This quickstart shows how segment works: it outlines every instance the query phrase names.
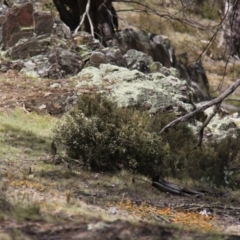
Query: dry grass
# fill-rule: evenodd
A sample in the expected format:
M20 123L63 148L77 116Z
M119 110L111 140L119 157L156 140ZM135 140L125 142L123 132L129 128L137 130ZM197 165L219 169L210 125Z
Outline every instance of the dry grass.
M133 203L131 200L127 199L126 201L119 202L117 206L119 209L127 211L143 220L148 221L154 221L158 220L160 221L174 224L179 225L185 228L202 230L205 231L209 231L216 230L216 223L214 218L210 215L203 215L198 212L192 211L174 210L168 207L162 208L156 207L144 202L140 204Z
M130 11L124 12L120 11L118 14L120 17L120 27L121 29L130 27L138 29L139 28L154 33L168 36L177 55L186 52L188 52L189 62L196 61L201 53L203 64L206 69L210 84L211 90L216 90L223 79L223 85L220 92L213 92L212 95L215 96L225 90L239 75L239 63L231 59L227 66L223 56L226 49L217 47L220 40L221 33L218 32L214 41L208 46L208 42L214 37L215 29L211 26L217 26L220 21L219 16L217 16L217 12L220 6L218 1L205 1L202 7L202 11L196 4L188 7L184 12L180 11L181 7L179 1L151 1L151 4L147 3L150 6L160 14L172 15L174 17L184 18L186 15L190 21L198 23L206 27L210 27L206 30L188 25L167 17L160 17L155 15L137 11L137 12ZM135 4L116 3L115 6L118 10L135 8L144 10L144 8ZM240 89L234 93L238 96L240 93Z
M0 176L1 180L0 187L0 196L6 199L4 209L10 209L0 214L0 220L16 219L20 221L38 220L45 221L65 221L95 218L106 220L125 219L137 222L141 219L147 221L157 221L156 217L160 216L160 220L166 219L182 227L200 229L213 230L215 226L215 220L208 217L201 216L196 212L174 211L167 207L155 207L145 202L159 202L163 199L170 199L169 195L160 193L152 188L150 180L141 176L135 176L125 170L117 174L95 173L84 170L77 165L67 170L64 165L54 165L49 162L49 158L52 129L56 122L56 118L46 115L40 116L34 113L27 113L21 109L7 111L0 111ZM121 28L135 26L160 34L168 35L178 53L189 52L190 61L195 60L204 48L206 44L200 40L209 40L212 32L205 32L173 22L153 16L148 16L142 13L140 17L135 13L127 12L120 14L121 19L128 19L120 22ZM212 89L216 88L221 80L224 73L225 63L221 61L213 61L210 56L215 50L209 52L203 62L208 74ZM227 87L239 74L239 65L229 64L227 68L223 89ZM0 79L1 85L16 86L10 79L4 77ZM29 89L29 81L19 81L20 88ZM117 216L109 214L109 206L117 207ZM239 204L239 192L234 192L232 199ZM0 232L0 239L12 239L6 234ZM16 230L14 239L21 239L21 233ZM190 187L195 184L187 180L183 185ZM116 2L117 9L127 7ZM30 81L34 85L38 85L40 81ZM202 23L206 24L208 20L200 19ZM63 151L59 148L59 153L63 156ZM164 6L158 5L160 11ZM45 0L44 3L49 3L49 0ZM135 183L131 182L134 176ZM139 205L134 202L143 202ZM154 1L156 5L160 1ZM197 16L192 17L196 20ZM16 76L16 80L20 77Z

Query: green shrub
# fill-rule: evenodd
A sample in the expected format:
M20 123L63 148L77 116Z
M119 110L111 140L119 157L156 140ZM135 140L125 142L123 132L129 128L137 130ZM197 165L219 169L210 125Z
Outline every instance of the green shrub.
M230 175L228 171L233 163L236 162L238 151L237 145L238 139L229 138L217 143L209 143L205 145L200 149L193 148L197 143L197 139L187 125L188 124L182 123L169 129L160 135L158 134L164 126L176 117L174 114L164 113L158 113L151 116L146 112L137 109L121 108L117 107L117 104L98 94L88 94L80 96L77 106L70 112L61 119L54 130L56 141L62 143L66 148L67 153L69 157L82 160L85 166L95 171L116 171L124 168L147 176L152 176L158 174L162 176L173 176L179 178L187 176L198 180L204 178L211 177L211 181L218 185L224 185L228 184Z
M124 108L118 108L117 104L100 95L82 95L75 109L65 116L63 120L58 125L55 130L56 141L60 141L66 146L68 155L73 158L81 158L84 164L94 170L105 170L112 171L124 168L139 172L146 175L150 175L156 172L162 172L162 164L168 160L169 150L168 144L163 142L161 137L156 133L147 131L150 119L147 113L135 110Z

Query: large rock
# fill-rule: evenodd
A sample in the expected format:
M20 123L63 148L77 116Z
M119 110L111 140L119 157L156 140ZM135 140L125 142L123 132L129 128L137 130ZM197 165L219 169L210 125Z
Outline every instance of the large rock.
M189 62L188 55L189 54L185 52L176 56L177 57L176 64L176 68L178 69L179 73L181 79L185 79L188 83L195 90L194 101L197 102L208 100L210 99L209 84L207 76L204 68L202 64L201 60L193 62Z
M230 135L233 137L237 137L240 125L238 124L240 120L239 116L234 117L233 118L234 114L232 116L228 114L227 113L223 108L220 108L217 114L214 115L210 122L207 126L204 133L205 133L205 139L212 140L217 140L225 138L225 137ZM215 106L212 106L204 111L201 115L201 118L200 118L198 123L194 125L189 124L195 133L198 134L199 131L202 124L201 122L203 122L214 113L215 109ZM203 102L196 104L197 107L201 107L202 105L206 103L207 102Z
M20 5L14 5L10 8L4 10L0 16L0 26L2 49L7 51L1 55L4 56L11 57L11 61L3 60L1 63L0 71L5 72L9 69L16 69L29 76L34 77L45 77L57 79L58 78L63 78L77 74L83 68L83 62L70 31L68 27L60 21L54 21L50 12L42 12L35 9L34 8L32 3L28 2Z
M104 93L111 99L116 101L119 106L130 107L137 107L146 110L150 113L155 113L162 110L169 111L173 111L179 116L187 113L193 110L196 106L192 104L191 100L193 92L193 89L188 85L186 81L181 80L171 75L160 73L161 72L155 73L145 74L137 70L129 70L129 69L108 64L101 64L99 68L93 67L84 68L73 80L77 80L76 91L83 92L90 92L95 91ZM224 138L228 135L236 136L238 118L234 119L230 115L222 116L219 112L212 120L204 131L204 140L218 140ZM198 134L203 122L211 115L215 107L211 107L198 116L196 119L188 123L188 124L196 135ZM197 107L201 106L200 102Z
M169 40L162 36L154 34L152 34L142 30L138 31L135 31L131 29L126 29L124 30L119 32L115 34L114 44L119 47L123 54L125 54L128 50L133 49L140 51L152 57L154 61L159 62L164 66L167 67L172 67L173 65L173 60L172 56L171 47L169 47Z
M39 55L35 56L24 62L21 72L29 76L34 77L38 77L38 76L52 79L65 78L70 76L75 75L82 69L82 60L80 56L74 52L65 49L59 48L57 48L53 50L48 52L44 55Z
M53 19L50 13L44 12L35 11L32 3L29 2L21 5L15 5L7 10L8 11L0 16L0 25L2 48L4 50L8 50L9 56L13 59L21 59L37 55L46 52L49 44L47 38L51 35L53 27Z
M2 23L1 29L2 33L2 39L3 49L6 49L15 45L19 40L33 37L34 33L34 29L33 24L34 23L33 16L33 6L30 2L20 6L15 6L12 8L8 9L7 13L5 14L5 18L3 22Z
M95 67L99 67L101 63L108 63L119 66L126 66L126 62L121 52L118 48L105 48L103 49L99 49L95 51L92 52L90 58L90 64Z
M110 97L118 102L119 106L137 106L147 110L151 113L154 113L163 109L174 110L176 113L181 114L190 110L194 108L193 107L190 101L190 95L192 94L192 90L187 85L186 81L182 81L173 76L165 76L164 74L160 73L145 74L137 70L129 70L129 69L108 64L101 64L99 68L91 67L83 69L74 79L79 79L75 89L85 89L103 91L110 94Z
M205 72L205 70L201 62L202 61L197 61L190 64L187 64L186 67L188 73L191 80L191 83L190 83L195 90L196 95L195 93L196 98L195 101L199 102L201 101L208 100L210 99L209 84L207 76Z

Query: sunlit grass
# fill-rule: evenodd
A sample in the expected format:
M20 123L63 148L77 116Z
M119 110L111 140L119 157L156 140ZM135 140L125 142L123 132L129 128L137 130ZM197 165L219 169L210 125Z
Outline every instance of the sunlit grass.
M51 138L51 132L54 125L56 121L56 119L48 115L38 115L35 113L27 113L21 109L17 109L8 113L4 112L0 112L0 142L1 146L0 151L0 158L5 159L18 160L16 159L23 158L36 157L49 151Z

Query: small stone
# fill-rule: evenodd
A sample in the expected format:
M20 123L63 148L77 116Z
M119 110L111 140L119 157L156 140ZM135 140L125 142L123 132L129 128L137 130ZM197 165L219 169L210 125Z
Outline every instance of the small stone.
M238 112L236 112L232 114L233 119L234 118L238 118L239 115Z
M103 222L99 222L95 224L88 224L88 229L87 227L88 230L101 229L108 227L109 227L109 225Z
M110 207L108 212L109 212L110 215L116 215L117 211L116 207Z
M50 88L61 88L61 84L57 83L54 83L50 85Z
M106 57L103 53L99 52L93 52L90 58L90 61L94 66L99 67L100 64L105 63L107 62Z
M46 105L44 104L43 104L37 108L41 109L39 110L43 109L46 109Z

